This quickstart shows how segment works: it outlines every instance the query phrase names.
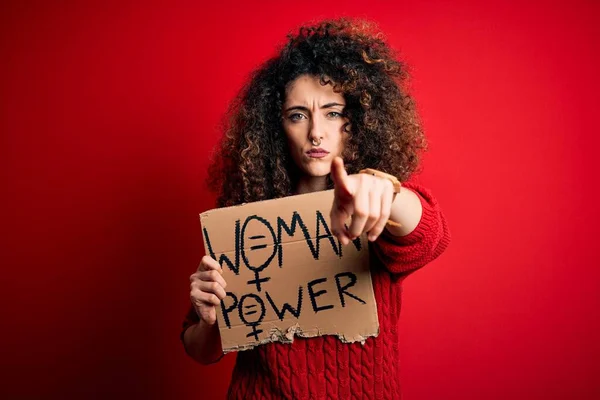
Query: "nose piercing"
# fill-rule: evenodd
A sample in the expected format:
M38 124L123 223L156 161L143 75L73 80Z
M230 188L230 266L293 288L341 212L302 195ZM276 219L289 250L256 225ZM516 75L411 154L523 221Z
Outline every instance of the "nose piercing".
M311 143L315 146L319 146L321 144L322 140L322 138L318 138L318 141L317 141L313 138L312 140L311 138Z

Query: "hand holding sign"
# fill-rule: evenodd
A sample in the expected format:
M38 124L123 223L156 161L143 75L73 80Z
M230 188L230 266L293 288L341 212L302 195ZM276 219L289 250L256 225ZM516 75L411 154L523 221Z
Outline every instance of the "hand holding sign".
M214 325L216 321L216 307L226 295L225 291L226 283L222 275L222 269L218 262L209 256L204 256L196 272L190 276L190 297L192 302L199 317L209 325Z
M376 240L383 230L390 215L394 194L394 189L390 180L366 174L360 174L348 175L344 167L343 161L339 156L332 161L331 176L335 186L334 191L334 199L330 217L332 225L332 233L345 245L364 232L368 232L368 239L372 241ZM351 227L345 227L345 221L352 216Z

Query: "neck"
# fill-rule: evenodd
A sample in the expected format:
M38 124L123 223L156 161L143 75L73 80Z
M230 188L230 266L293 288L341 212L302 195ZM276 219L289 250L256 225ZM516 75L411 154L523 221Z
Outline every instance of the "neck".
M302 176L299 180L296 186L296 194L303 194L308 193L325 190L327 187L327 176L318 177L308 176Z

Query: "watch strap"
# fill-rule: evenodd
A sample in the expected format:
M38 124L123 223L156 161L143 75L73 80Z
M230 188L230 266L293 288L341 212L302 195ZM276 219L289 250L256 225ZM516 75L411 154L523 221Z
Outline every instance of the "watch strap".
M371 175L390 180L392 182L394 190L394 193L400 193L401 189L401 182L394 176L381 171L374 169L368 168L366 169L360 170L359 173L363 173Z

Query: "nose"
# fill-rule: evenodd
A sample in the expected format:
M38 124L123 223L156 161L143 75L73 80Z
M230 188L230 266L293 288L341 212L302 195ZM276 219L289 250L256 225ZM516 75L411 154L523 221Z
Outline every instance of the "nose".
M320 142L325 135L323 129L325 125L320 120L320 116L317 114L313 114L310 125L308 139L311 143L315 143Z

